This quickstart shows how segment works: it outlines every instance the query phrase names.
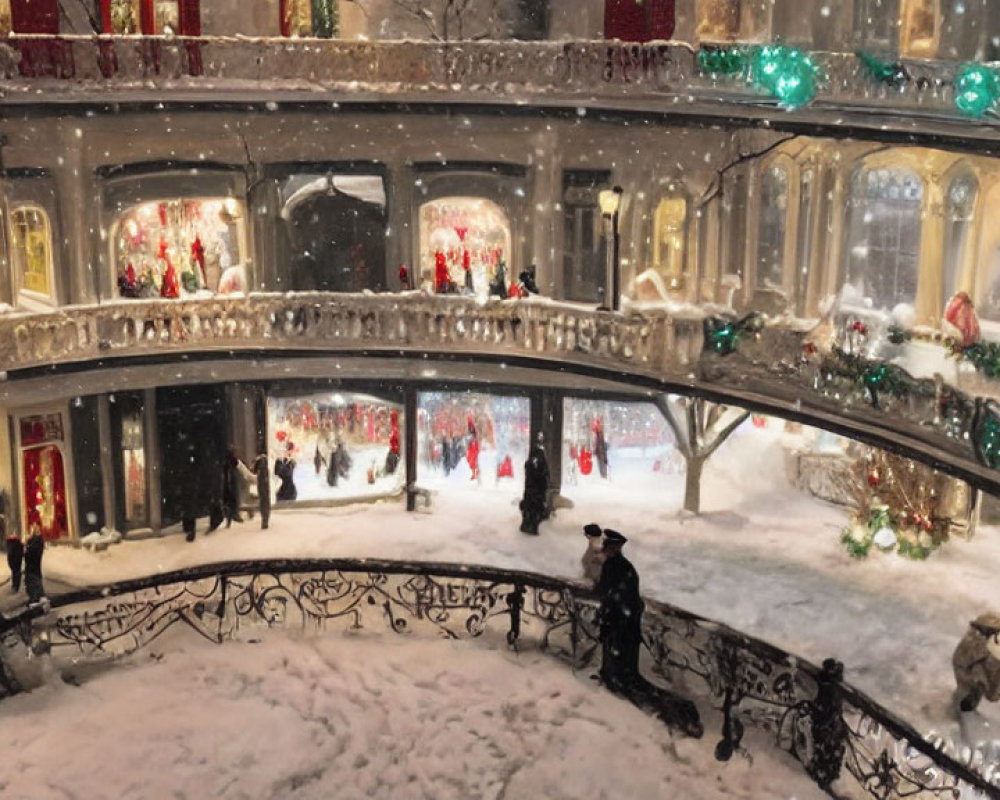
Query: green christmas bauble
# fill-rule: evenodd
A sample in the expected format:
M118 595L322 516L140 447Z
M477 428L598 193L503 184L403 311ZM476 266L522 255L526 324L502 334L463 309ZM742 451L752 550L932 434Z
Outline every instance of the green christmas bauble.
M984 116L996 103L1000 96L1000 76L994 68L975 63L962 65L955 79L955 105L962 113L979 118Z
M811 101L816 93L816 65L808 55L797 49L776 45L759 47L754 55L752 66L752 79L757 86L778 98L782 105L791 108L799 107Z

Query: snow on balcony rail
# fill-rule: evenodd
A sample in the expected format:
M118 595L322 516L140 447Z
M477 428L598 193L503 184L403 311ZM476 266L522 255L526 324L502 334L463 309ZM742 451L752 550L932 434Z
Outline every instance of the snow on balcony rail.
M0 72L6 98L38 102L58 102L68 94L127 98L130 92L165 99L172 90L188 99L199 92L210 97L283 92L317 99L325 94L435 99L460 92L462 100L517 101L535 96L540 101L600 105L603 100L622 98L669 102L673 111L700 103L717 113L720 100L775 108L776 100L761 94L741 78L704 74L699 70L694 47L674 42L639 44L598 41L456 41L452 42L390 41L369 42L310 39L229 37L53 36L14 35L0 42ZM871 113L907 113L956 118L953 81L958 64L943 61L903 60L909 79L896 87L875 81L854 53L815 53L824 74L813 108L842 112L853 107Z
M597 669L601 655L594 591L572 582L537 574L474 565L341 559L277 559L208 564L61 595L0 620L0 698L24 689L18 674L31 675L25 664L41 656L64 672L136 653L170 631L199 635L215 643L253 637L259 628L292 628L314 635L361 629L448 638L505 640L512 647L541 649L574 668ZM737 630L664 603L648 600L643 622L642 672L697 700L711 731L722 729L715 756L724 760L737 749L766 744L789 752L822 788L839 797L904 798L1000 797L1000 790L975 770L940 751L915 730L842 680L842 666L830 659L820 668ZM756 728L764 737L743 742L744 725Z

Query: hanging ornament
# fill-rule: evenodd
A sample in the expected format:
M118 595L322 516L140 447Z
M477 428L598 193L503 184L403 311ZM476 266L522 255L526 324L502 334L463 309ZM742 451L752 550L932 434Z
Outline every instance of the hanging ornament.
M705 346L720 355L729 355L738 349L740 338L745 335L756 335L763 327L763 318L754 311L738 320L732 321L719 318L706 318L703 324L705 340Z
M900 87L911 79L909 72L901 62L888 62L882 61L873 56L860 50L856 54L872 77L877 81L893 88Z
M978 405L973 430L973 441L976 455L981 463L993 469L1000 467L1000 405L991 400L981 400Z
M751 60L751 79L755 85L777 98L781 104L789 108L798 108L810 102L816 94L819 69L810 56L797 49L780 45L771 45L757 48Z
M955 80L955 104L958 110L970 116L981 118L991 111L1000 97L1000 76L995 69L982 64L971 63L961 66Z

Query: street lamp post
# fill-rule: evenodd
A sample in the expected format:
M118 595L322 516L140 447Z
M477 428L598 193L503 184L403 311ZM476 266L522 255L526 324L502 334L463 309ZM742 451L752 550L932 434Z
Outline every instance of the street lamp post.
M619 311L620 301L620 243L619 222L620 204L623 191L622 186L615 186L609 190L602 190L599 194L599 203L602 215L611 228L611 248L607 251L606 264L605 293L604 307L612 311Z

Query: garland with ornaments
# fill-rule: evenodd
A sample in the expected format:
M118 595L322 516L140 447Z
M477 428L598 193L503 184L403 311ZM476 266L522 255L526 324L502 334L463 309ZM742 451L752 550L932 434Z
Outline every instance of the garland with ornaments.
M824 71L812 55L797 48L777 43L759 46L736 45L728 46L703 46L695 56L699 73L716 78L737 78L776 98L781 105L792 110L809 104L815 97ZM961 114L980 119L997 113L996 109L1000 96L1000 71L988 65L973 62L960 65L953 81L936 81L942 85L953 85L955 107ZM859 50L856 55L869 77L878 83L898 89L915 80L906 65L899 61L888 61ZM918 86L931 83L928 78L921 76L916 79Z

